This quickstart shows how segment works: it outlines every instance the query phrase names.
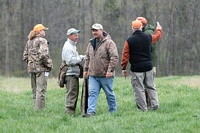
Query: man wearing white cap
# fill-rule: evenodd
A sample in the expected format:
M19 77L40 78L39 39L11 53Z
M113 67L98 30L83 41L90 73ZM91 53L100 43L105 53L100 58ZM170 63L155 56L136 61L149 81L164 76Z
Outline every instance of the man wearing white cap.
M66 87L66 114L74 115L78 98L79 90L79 84L80 66L79 68L80 63L84 60L84 56L79 54L77 51L76 45L78 41L78 33L81 31L74 28L70 28L67 32L67 36L68 38L63 47L62 52L62 60L67 64L68 68L67 68L65 81Z
M115 72L115 68L117 64L118 60L118 53L116 45L109 35L103 30L103 26L101 24L95 23L91 28L93 36L89 43L86 51L86 55L84 69L84 77L89 79L89 89L88 106L87 113L82 116L85 117L91 116L96 114L96 107L98 99L99 94L101 89L102 88L105 92L108 105L108 111L110 112L114 112L117 110L116 99L113 89L113 83Z

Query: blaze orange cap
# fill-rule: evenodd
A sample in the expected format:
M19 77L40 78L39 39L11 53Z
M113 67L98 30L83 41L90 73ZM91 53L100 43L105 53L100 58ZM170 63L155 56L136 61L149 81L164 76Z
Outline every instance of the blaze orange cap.
M138 20L134 20L136 21L132 21L132 28L136 29L140 29L142 25L142 23Z
M139 17L135 20L139 20L142 24L146 25L147 24L147 20L143 17Z
M45 31L49 29L50 28L45 27L41 24L37 24L37 26L36 24L33 30L33 31L38 32L41 30L45 30Z

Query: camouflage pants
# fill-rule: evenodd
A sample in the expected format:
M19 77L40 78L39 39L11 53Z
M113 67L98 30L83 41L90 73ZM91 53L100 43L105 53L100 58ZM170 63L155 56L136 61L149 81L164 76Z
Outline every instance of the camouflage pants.
M42 73L31 73L31 84L33 97L34 103L34 109L36 110L43 109L45 108L46 94L47 82L47 78L44 74L44 72L40 72Z
M133 88L134 98L136 102L138 108L142 110L143 111L147 111L147 105L145 93L145 88L147 92L150 100L150 103L151 107L153 110L158 108L159 106L158 100L158 96L156 88L154 84L153 68L151 71L143 72L131 72L131 83Z
M74 114L75 112L77 102L79 93L79 78L75 76L71 75L67 75L65 79L66 83L66 113L69 114Z

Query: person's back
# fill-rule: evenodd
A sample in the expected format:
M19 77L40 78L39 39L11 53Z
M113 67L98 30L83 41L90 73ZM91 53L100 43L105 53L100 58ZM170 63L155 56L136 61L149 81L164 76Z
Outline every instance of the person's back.
M50 56L49 53L48 49L47 48L49 47L46 47L47 43L47 40L39 36L37 36L31 40L30 39L27 43L28 53L29 53L28 60L28 72L39 72L50 71L50 69L51 67L47 65L49 64L47 60L48 60ZM40 49L44 50L42 51L42 53ZM37 53L40 51L40 54ZM41 63L42 62L44 63Z
M148 71L152 69L151 54L151 45L152 39L150 35L144 33L140 30L138 30L134 32L131 37L130 36L127 40L129 46L130 52L130 57L129 61L131 64L131 71L136 72L143 72Z
M133 35L124 42L124 47L122 53L122 59L121 63L122 69L122 75L126 77L127 75L126 67L129 59L129 61L131 65L131 81L134 93L134 97L138 108L139 109L143 111L147 111L148 110L147 105L145 93L145 89L146 91L150 97L151 105L150 109L155 110L159 108L158 97L155 85L154 86L154 81L152 65L151 54L151 44L152 44L158 41L162 36L162 28L158 23L157 25L155 34L150 35L143 32L142 31L142 24L140 20L136 20L132 22L132 25ZM135 68L136 64L138 68L140 66L139 70Z
M154 34L155 29L154 31L154 26L150 24L148 24L142 28L142 31L147 34Z

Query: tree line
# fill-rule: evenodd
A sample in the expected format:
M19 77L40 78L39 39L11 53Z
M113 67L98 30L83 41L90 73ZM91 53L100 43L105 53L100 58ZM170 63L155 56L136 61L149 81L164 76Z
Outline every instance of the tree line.
M121 54L124 42L132 33L131 26L131 22L139 16L142 16L146 18L150 24L155 25L158 20L163 28L163 37L157 44L157 51L158 57L157 72L158 76L179 75L194 75L199 74L200 68L198 67L200 64L200 59L198 55L200 48L200 34L199 36L200 28L198 25L200 21L200 8L199 10L200 1L196 0L167 0L163 1L159 0L103 0L99 1L87 0L78 0L74 1L68 0L42 0L38 1L34 0L17 0L13 1L7 0L0 0L0 7L1 11L0 18L0 47L1 45L0 54L0 74L6 76L28 76L26 68L26 63L22 61L23 50L28 38L27 37L35 24L42 23L50 29L46 32L46 38L49 42L50 52L54 67L51 73L51 76L56 77L58 72L61 61L61 53L63 45L67 38L66 33L67 29L72 27L81 30L79 37L79 41L77 45L80 54L85 54L85 51L90 38L92 38L91 29L92 24L96 23L101 23L103 26L105 31L109 33L117 45L120 58L116 71L116 75L121 75L121 66L120 68Z

